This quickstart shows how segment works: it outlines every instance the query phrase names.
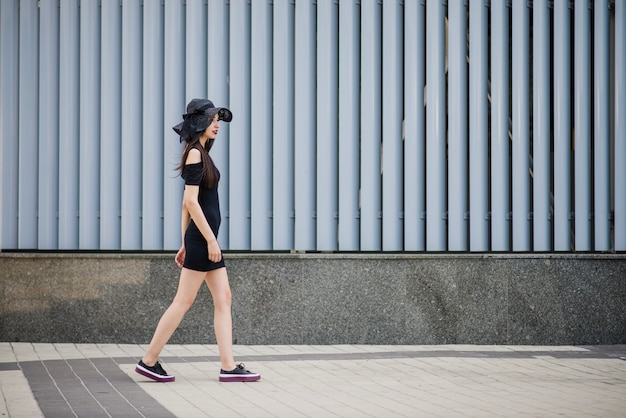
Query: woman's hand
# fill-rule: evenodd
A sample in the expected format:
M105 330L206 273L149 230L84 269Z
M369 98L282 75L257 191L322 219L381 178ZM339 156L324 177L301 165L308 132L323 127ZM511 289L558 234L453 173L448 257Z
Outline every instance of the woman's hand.
M217 240L214 239L209 242L208 243L208 256L209 260L215 263L221 261L222 257L221 250L217 241Z
M175 261L179 268L182 268L183 266L184 261L186 253L186 250L184 246L183 245L178 251L175 257Z

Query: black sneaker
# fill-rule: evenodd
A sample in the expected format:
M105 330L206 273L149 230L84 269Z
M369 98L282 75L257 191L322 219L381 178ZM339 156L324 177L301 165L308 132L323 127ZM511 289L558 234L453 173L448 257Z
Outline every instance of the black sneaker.
M234 369L230 371L220 370L219 381L222 382L248 382L257 381L261 378L260 374L254 373L246 370L244 364L240 363Z
M140 360L137 365L135 369L136 372L144 376L154 380L158 382L171 382L175 380L174 376L168 374L162 367L158 361L152 366L148 366Z

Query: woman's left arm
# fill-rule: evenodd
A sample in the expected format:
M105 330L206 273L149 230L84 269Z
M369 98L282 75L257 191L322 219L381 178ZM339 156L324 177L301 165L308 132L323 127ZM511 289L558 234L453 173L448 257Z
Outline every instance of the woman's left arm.
M189 225L191 217L187 207L185 203L184 197L182 202L181 219L181 246L176 255L175 260L178 266L182 268L186 252L184 239L185 237L185 233Z

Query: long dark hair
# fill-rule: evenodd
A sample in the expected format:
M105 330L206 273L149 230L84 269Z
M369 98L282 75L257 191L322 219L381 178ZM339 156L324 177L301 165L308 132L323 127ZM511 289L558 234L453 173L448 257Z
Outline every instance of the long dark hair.
M216 187L220 178L220 174L212 159L209 154L209 151L213 145L214 139L207 140L204 147L201 145L200 141L203 131L199 131L193 135L190 141L185 141L185 147L182 155L180 164L177 168L180 172L182 174L188 155L191 149L195 148L200 151L202 164L202 186L209 188Z

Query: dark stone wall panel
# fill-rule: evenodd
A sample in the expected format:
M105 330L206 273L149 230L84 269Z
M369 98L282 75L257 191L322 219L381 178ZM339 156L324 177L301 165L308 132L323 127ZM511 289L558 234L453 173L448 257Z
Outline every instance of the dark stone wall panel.
M626 344L626 255L622 254L503 254L499 255L447 254L276 254L234 253L225 255L233 294L233 336L237 344L543 344L547 345ZM0 258L0 341L131 343L148 343L159 318L175 296L180 272L170 254L1 253ZM215 344L211 293L203 285L196 301L171 339L172 343Z

